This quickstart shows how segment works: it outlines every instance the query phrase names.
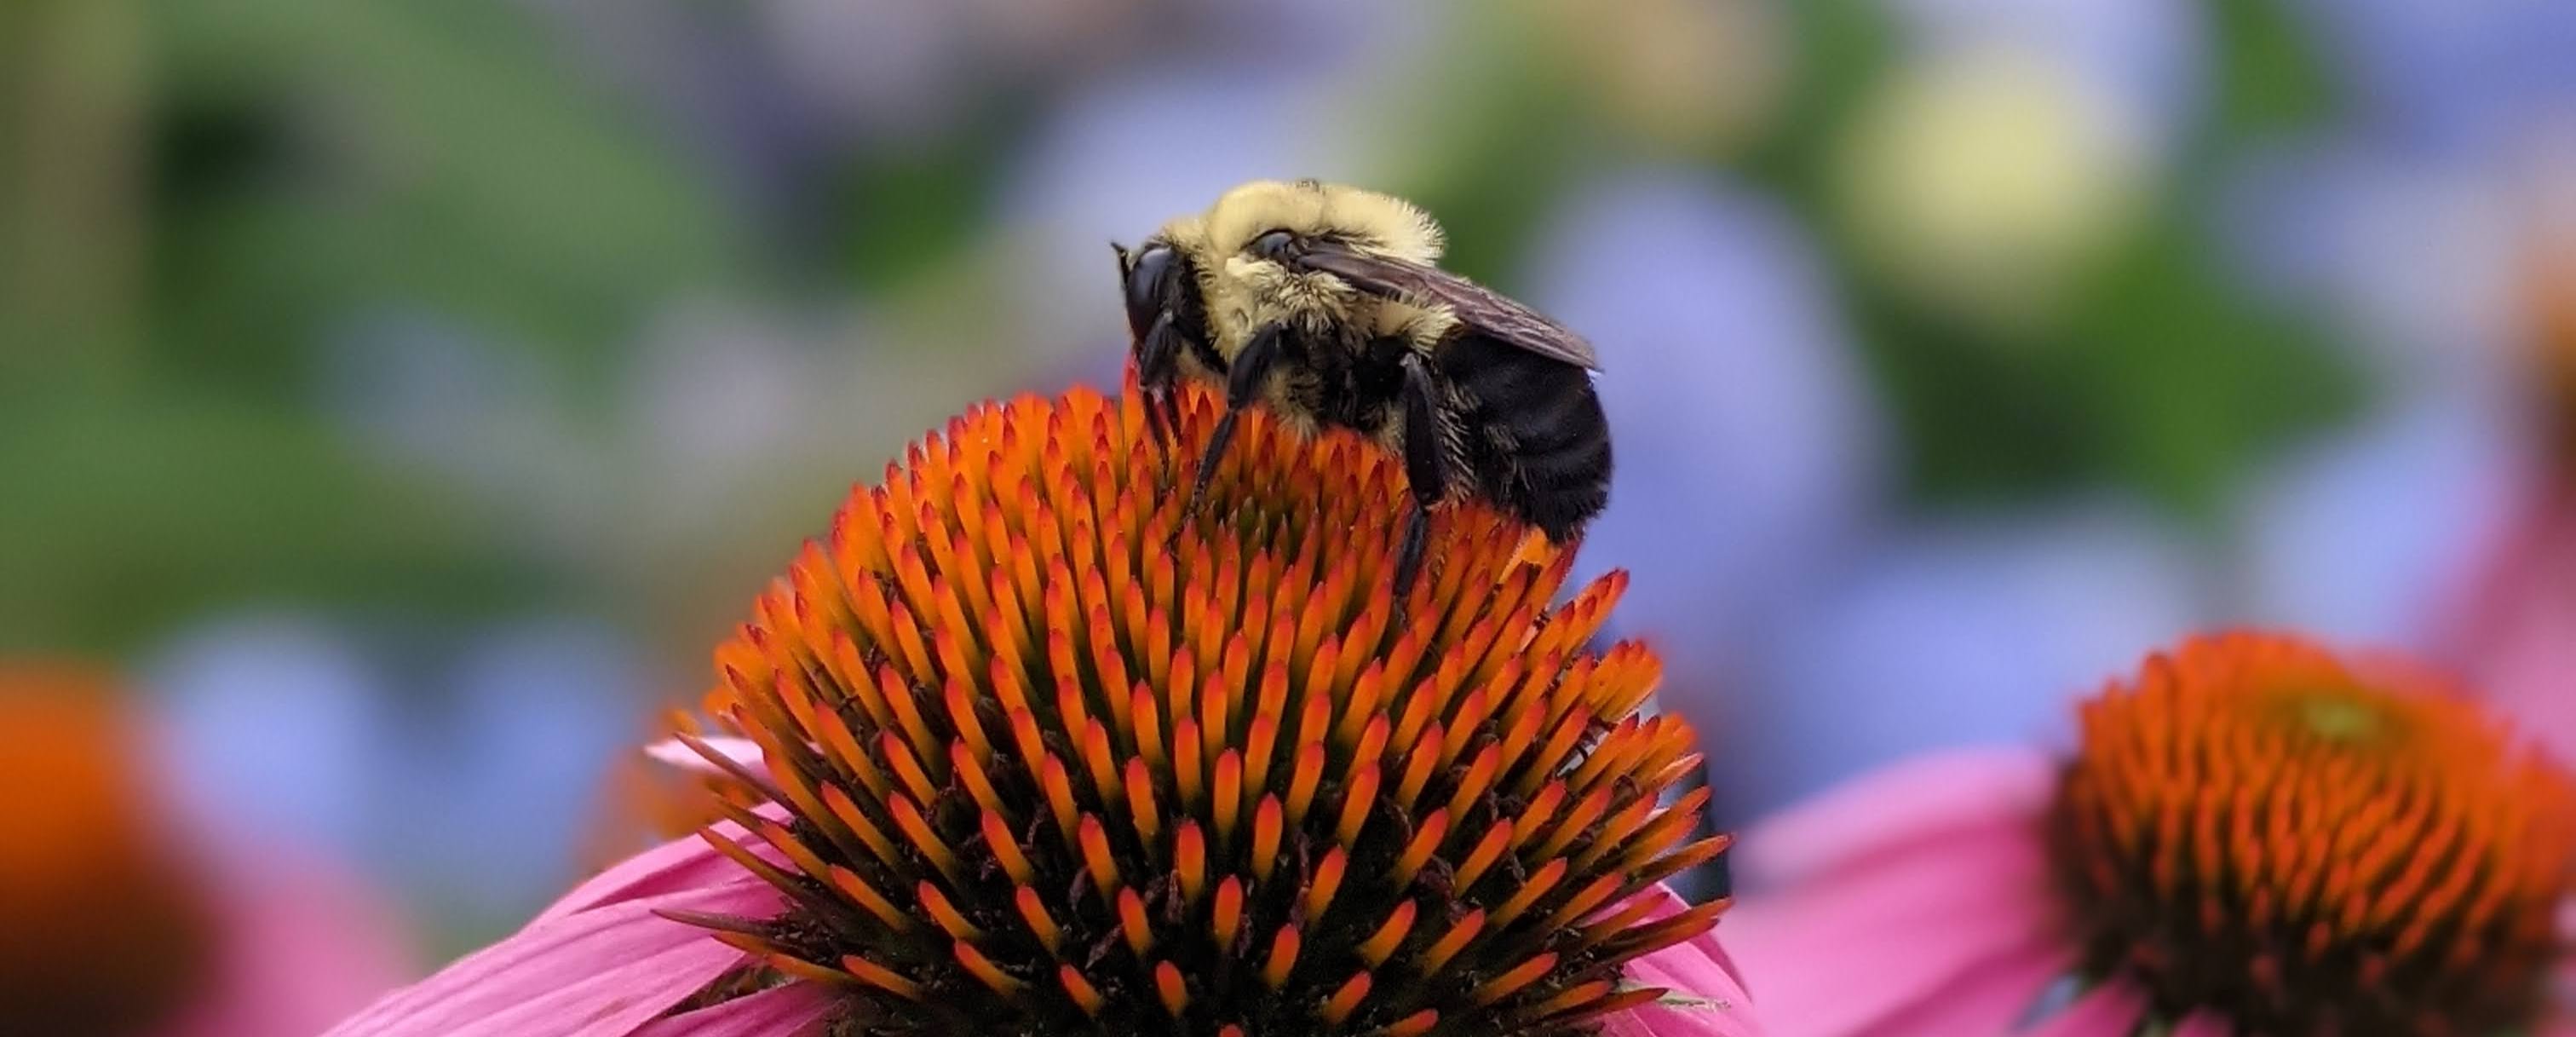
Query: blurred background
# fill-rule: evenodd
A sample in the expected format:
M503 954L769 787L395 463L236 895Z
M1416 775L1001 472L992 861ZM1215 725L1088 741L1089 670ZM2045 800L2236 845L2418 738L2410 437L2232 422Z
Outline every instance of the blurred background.
M659 709L701 689L709 649L855 480L873 480L903 443L978 398L1117 379L1126 345L1108 249L1250 177L1345 179L1418 199L1450 228L1453 266L1550 311L1598 343L1621 471L1584 566L1637 571L1620 627L1668 653L1664 704L1702 726L1722 821L1739 823L1868 766L1935 746L2060 737L2066 702L2192 627L2252 621L2444 657L2569 464L2576 344L2576 6L2553 0L1661 0L1258 3L1252 0L20 0L0 6L0 656L102 665L148 798L237 844L300 848L378 899L412 968L508 931L630 833L639 779L622 764Z

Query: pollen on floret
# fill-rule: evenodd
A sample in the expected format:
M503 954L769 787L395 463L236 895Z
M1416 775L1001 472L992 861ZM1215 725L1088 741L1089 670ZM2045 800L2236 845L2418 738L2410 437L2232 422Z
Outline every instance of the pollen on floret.
M2518 744L2469 702L2394 666L2366 667L2294 638L2240 634L2199 639L2150 660L2141 674L2082 707L2082 748L2064 775L2049 829L2061 884L2069 893L2091 971L2139 976L2172 1014L2215 1007L2248 1033L2440 1036L2511 1032L2537 1015L2557 945L2555 915L2576 876L2576 790L2563 770Z
M1722 903L1651 921L1627 905L1666 877L1721 854L1723 838L1693 840L1704 795L1668 796L1700 763L1680 718L1637 716L1660 666L1639 644L1593 645L1626 579L1614 573L1557 602L1570 554L1528 555L1522 527L1470 503L1436 515L1429 568L1400 610L1388 591L1405 494L1399 463L1376 445L1336 433L1305 439L1248 414L1197 518L1185 521L1181 489L1216 415L1210 395L1188 393L1176 448L1150 436L1132 390L1121 399L1084 391L980 407L909 450L881 484L854 488L824 541L807 547L715 657L719 685L704 698L711 732L749 738L765 757L733 780L786 811L785 824L728 803L755 843L707 836L789 896L778 919L706 920L789 976L824 977L846 991L850 1018L866 1033L1575 1033L1654 994L1621 981L1624 962L1705 932Z

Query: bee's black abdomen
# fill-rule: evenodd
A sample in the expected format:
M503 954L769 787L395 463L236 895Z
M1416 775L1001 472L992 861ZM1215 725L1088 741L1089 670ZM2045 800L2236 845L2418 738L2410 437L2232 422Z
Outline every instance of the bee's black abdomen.
M1467 459L1477 493L1561 543L1579 532L1606 504L1612 461L1607 421L1586 370L1478 335L1466 335L1442 345L1435 357L1443 374L1463 399Z

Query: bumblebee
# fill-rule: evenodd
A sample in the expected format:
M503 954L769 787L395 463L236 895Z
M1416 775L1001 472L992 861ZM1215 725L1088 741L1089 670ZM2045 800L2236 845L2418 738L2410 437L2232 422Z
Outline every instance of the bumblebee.
M1357 188L1309 181L1248 183L1228 191L1205 213L1172 220L1134 249L1115 245L1148 423L1166 441L1177 426L1177 381L1189 377L1223 385L1226 408L1197 464L1190 500L1195 509L1228 446L1240 411L1258 403L1301 434L1331 425L1369 436L1403 458L1413 504L1395 566L1394 596L1403 602L1422 566L1431 509L1464 497L1476 498L1529 525L1559 547L1576 538L1605 505L1613 461L1606 420L1590 377L1600 367L1592 346L1576 333L1506 297L1438 267L1444 233L1426 213L1402 199Z

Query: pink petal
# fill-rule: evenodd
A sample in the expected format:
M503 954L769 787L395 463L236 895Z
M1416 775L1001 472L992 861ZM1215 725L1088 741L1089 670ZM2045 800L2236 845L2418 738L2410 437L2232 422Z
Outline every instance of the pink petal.
M2536 483L2517 515L2483 551L2484 557L2468 580L2467 593L2449 609L2443 660L2468 676L2474 688L2514 720L2516 727L2551 748L2562 759L2576 759L2576 591L2576 505L2576 489L2544 480Z
M1993 825L1939 841L1891 847L1875 857L1847 860L1831 872L1772 892L1746 897L1719 923L1775 1030L1785 1034L1836 1037L1898 1027L1918 1018L1994 1018L2000 1004L2026 1008L2073 952L2057 935L2044 844L2034 827ZM1932 1028L1930 1033L1966 1033L1965 1029Z
M2144 988L2124 980L2113 980L2095 986L2065 1010L2028 1031L2023 1037L2128 1037L2135 1032L2147 1012L2148 998Z
M2213 1011L2196 1011L2189 1016L2172 1032L2171 1037L2234 1037L2234 1025Z
M2571 570L2566 580L2534 593L2518 613L2502 618L2487 633L2478 662L2484 691L2520 729L2549 747L2563 759L2576 759L2576 589L2576 570Z
M655 761L683 770L718 776L727 773L696 749L675 738L656 742L644 748L646 755ZM757 743L747 738L715 736L699 739L704 744L755 773L762 773L765 767L764 752Z
M660 896L684 890L728 883L746 876L739 864L712 849L701 837L689 836L650 849L615 865L577 887L537 916L531 924L553 921L573 913L628 900ZM776 863L784 860L773 848L734 822L718 822L713 831ZM776 804L764 804L753 812L774 820L785 820L786 812Z
M2070 948L2048 947L2036 951L2024 950L1975 965L1932 995L1897 1009L1862 1032L1867 1037L1974 1037L2006 1033L2043 998L2051 985L2069 972L2074 956Z
M632 1037L800 1037L813 1032L831 1013L837 1003L828 991L812 983L791 983L717 1005L654 1021L635 1031Z
M1627 980L1638 985L1667 988L1670 992L1660 1002L1612 1015L1604 1021L1603 1037L1757 1037L1764 1032L1751 1011L1750 1002L1728 956L1713 933L1705 933L1693 939L1631 961L1624 972ZM1641 895L1661 902L1648 919L1668 918L1689 906L1661 885Z
M724 884L610 903L541 920L494 945L465 958L419 984L397 991L331 1031L328 1037L625 1037L745 960L743 953L711 938L705 930L660 917L654 912L670 909L762 917L780 910L779 893L756 877L740 876Z
M1916 842L2030 827L2053 797L2058 764L2043 752L2025 747L1957 751L1920 757L1874 772L1753 827L1734 855L1733 863L1747 888L1800 880Z

